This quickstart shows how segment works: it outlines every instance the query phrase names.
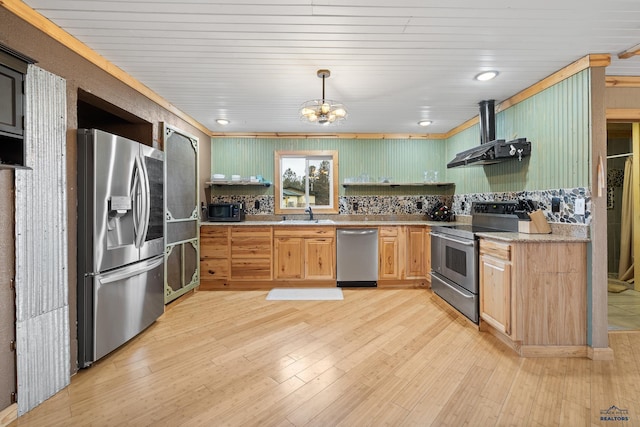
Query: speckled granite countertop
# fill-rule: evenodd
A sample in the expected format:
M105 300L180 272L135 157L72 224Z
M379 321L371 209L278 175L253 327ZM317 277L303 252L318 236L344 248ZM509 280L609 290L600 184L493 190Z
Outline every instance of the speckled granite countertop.
M427 221L425 215L324 215L314 215L314 221L309 221L307 215L286 215L286 220L283 220L284 215L261 215L247 216L246 220L242 222L201 222L201 225L223 225L246 226L334 226L338 227L351 226L416 225L429 225L454 224L457 222L449 222Z
M248 216L246 221L238 222L200 222L204 226L302 226L367 227L405 225L426 225L430 226L464 224L470 223L470 216L459 216L455 222L426 221L425 216L408 215L404 216L393 216L333 215L317 215L318 222L308 220L306 216L289 216L283 221L282 216L272 215ZM490 232L478 233L479 237L511 242L589 242L589 227L585 225L551 223L552 234L532 234L513 232Z
M534 243L547 242L551 243L584 242L589 242L590 239L582 237L578 237L569 235L555 234L532 234L512 232L486 232L476 234L480 237L512 243Z
M327 221L320 219L317 223L315 219L313 221L305 220L266 221L259 221L225 222L200 222L204 226L227 226L231 225L236 226L323 226L343 227L347 226L351 227L356 226L383 226L387 225L391 226L398 225L427 225L431 226L444 224L441 222L434 221L416 220L349 220L346 221L336 220ZM450 222L448 225L455 224Z

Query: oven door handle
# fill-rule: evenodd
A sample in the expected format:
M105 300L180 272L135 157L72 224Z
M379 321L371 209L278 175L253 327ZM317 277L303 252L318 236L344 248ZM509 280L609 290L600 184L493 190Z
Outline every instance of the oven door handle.
M436 280L446 285L449 289L454 291L463 297L467 299L473 299L475 295L468 295L464 293L459 290L454 286L450 284L446 281L439 277L431 273L431 278Z
M431 232L431 235L440 238L454 242L465 246L470 246L471 248L475 244L474 240L468 241L464 241L452 238L447 235Z

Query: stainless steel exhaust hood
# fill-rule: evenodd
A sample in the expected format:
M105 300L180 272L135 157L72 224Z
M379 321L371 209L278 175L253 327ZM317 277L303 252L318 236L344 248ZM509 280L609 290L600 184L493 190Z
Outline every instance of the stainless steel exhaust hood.
M477 165L486 165L500 163L507 160L516 159L521 161L523 157L529 156L531 151L531 143L524 138L515 139L508 142L502 139L495 140L495 100L493 100L479 102L480 110L479 120L480 124L480 145L456 154L455 158L447 164L447 168Z

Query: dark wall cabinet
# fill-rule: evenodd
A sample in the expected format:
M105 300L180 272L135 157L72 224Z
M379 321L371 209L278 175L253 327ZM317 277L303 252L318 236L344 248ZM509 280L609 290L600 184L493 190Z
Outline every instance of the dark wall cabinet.
M24 79L24 75L0 64L0 167L18 167L25 166L24 145L23 94Z
M0 131L6 134L20 137L24 135L23 118L24 75L7 67L0 65Z
M0 44L0 168L8 168L25 167L24 130L24 82L28 64L34 61Z

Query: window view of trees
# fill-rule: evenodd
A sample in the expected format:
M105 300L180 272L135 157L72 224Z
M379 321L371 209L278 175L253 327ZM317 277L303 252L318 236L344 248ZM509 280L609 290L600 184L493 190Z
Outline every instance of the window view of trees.
M330 205L330 175L331 169L330 167L331 163L327 160L314 160L310 159L308 162L308 171L305 166L305 172L300 177L292 167L288 167L283 173L282 180L283 189L289 194L283 194L283 198L297 194L301 196L306 196L307 181L308 185L309 205L316 206ZM285 165L290 162L295 162L300 159L286 159Z
M307 152L294 153L290 152L285 155L276 152L276 164L281 172L280 179L276 184L277 195L279 195L280 201L278 208L287 210L304 209L307 205L322 209L337 209L335 198L336 192L333 179L334 169L334 162L338 154L320 155L313 155Z

